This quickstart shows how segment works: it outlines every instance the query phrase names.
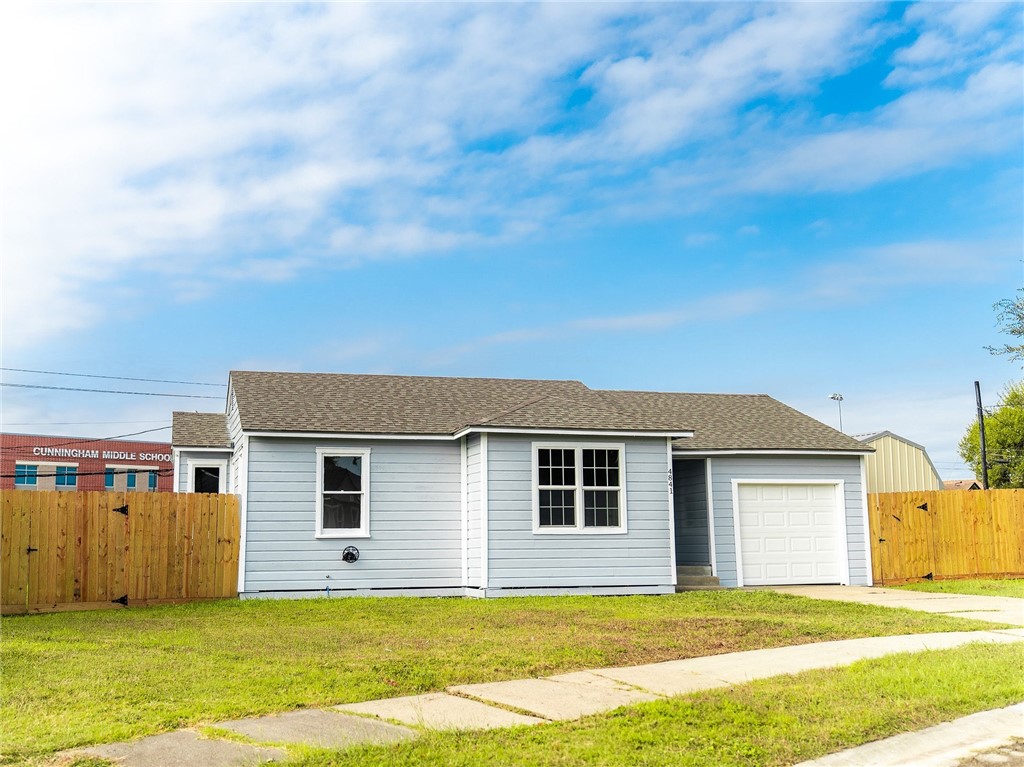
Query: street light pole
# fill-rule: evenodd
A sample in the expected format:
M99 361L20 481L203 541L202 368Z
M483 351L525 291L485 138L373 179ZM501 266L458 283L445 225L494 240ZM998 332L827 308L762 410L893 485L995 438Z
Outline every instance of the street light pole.
M843 430L842 417L842 408L841 404L844 398L842 394L838 393L832 393L829 398L834 401L836 401L838 406L839 420L839 431L842 432Z

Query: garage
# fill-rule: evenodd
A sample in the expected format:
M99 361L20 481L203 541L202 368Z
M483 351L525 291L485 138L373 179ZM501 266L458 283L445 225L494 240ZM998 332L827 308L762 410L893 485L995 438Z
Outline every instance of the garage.
M837 584L845 580L843 569L845 547L840 544L845 538L841 511L842 483L772 482L749 483L737 482L734 488L738 529L738 550L743 586L766 585Z

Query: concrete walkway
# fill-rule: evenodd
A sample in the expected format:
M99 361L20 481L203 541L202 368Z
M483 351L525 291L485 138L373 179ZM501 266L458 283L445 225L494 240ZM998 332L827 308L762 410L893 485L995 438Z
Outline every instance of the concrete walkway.
M1024 747L1019 743L1024 737L1024 703L1005 708L978 713L916 732L902 734L800 764L795 767L900 767L911 764L917 767L958 767L970 765L1003 765L1024 764Z
M805 670L844 666L860 660L896 653L957 647L974 642L1007 643L1024 641L1024 629L977 631L854 639L726 654L638 666L576 672L537 679L455 686L444 692L342 705L329 710L305 710L215 724L235 739L206 738L188 729L129 742L78 749L69 753L113 759L127 767L147 767L200 764L215 767L281 760L288 754L281 746L302 743L335 748L366 743L391 743L409 739L426 730L475 730L569 720L633 704ZM244 736L250 742L239 742L238 735Z
M884 607L907 608L921 611L1019 626L1024 626L1024 599L1008 597L965 595L858 586L789 586L783 587L772 587L773 591L812 598L864 603Z

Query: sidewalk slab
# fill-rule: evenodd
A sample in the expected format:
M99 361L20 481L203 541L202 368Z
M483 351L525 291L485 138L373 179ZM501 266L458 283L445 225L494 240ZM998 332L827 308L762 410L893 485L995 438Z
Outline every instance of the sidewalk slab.
M1024 599L1009 597L952 594L859 586L786 586L782 587L771 587L773 591L811 598L855 602L887 607L912 609L931 613L1024 626Z
M857 661L897 653L956 647L973 642L1005 643L1021 641L1024 637L1016 631L957 632L888 637L875 637L808 644L701 657L632 667L603 669L593 673L660 695L671 696L747 682L759 679L810 670L848 665Z
M353 704L344 704L333 708L338 711L370 715L383 719L398 721L411 726L418 726L433 730L481 730L543 723L545 720L516 713L479 702L442 693L432 693L422 695L385 699Z
M623 706L660 699L657 695L632 689L625 684L570 681L557 681L549 678L455 686L449 689L458 694L518 709L549 720L569 720L614 709Z
M980 753L998 748L1012 739L1024 736L1024 702L1003 709L981 712L919 731L899 735L802 763L795 767L899 767L912 764L916 767L954 767Z
M337 748L366 744L386 744L415 738L415 733L404 727L332 711L306 709L284 713L233 721L219 722L215 726L264 742L303 743L319 747Z
M197 732L190 730L179 730L134 741L101 745L73 750L73 755L92 756L116 761L119 767L192 767L199 765L206 767L231 767L256 764L282 759L287 755L280 749L258 747L226 740L202 738Z

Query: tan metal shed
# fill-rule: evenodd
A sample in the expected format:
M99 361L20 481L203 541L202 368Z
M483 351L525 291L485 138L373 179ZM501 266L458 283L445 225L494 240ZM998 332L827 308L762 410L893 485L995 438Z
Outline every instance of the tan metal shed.
M876 451L865 457L866 479L868 493L928 490L943 490L943 483L925 448L914 442L888 431L856 436L859 440Z

